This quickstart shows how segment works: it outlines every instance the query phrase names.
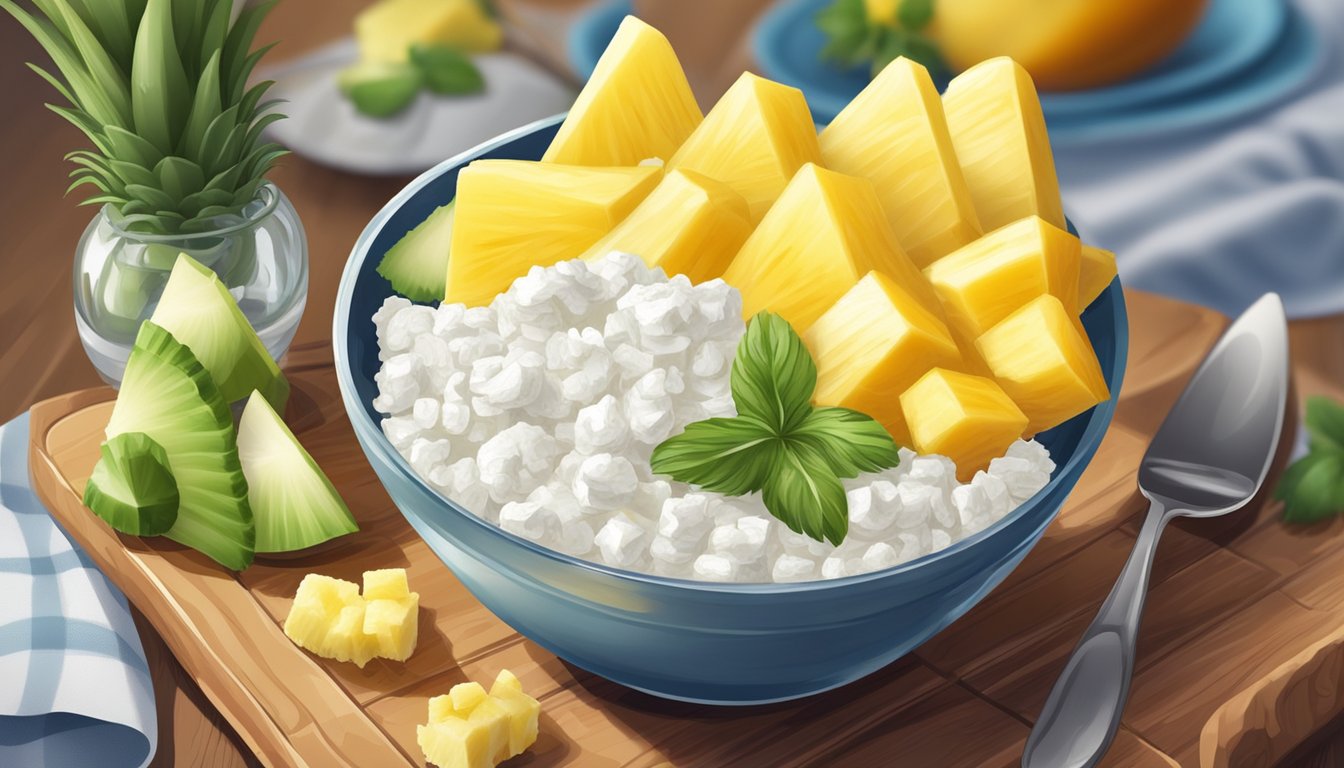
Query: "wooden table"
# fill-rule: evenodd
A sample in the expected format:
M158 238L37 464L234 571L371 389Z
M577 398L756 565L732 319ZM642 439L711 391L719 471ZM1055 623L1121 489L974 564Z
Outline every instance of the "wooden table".
M0 193L0 231L7 236L0 255L5 280L0 280L0 327L5 331L0 352L0 420L8 420L41 399L99 383L77 339L71 308L71 262L77 240L94 211L62 197L66 182L62 154L83 144L79 135L40 106L54 95L20 63L45 60L45 55L6 15L0 19L0 92L7 96L7 115L0 122L0 156L7 171ZM290 156L272 176L294 202L308 231L311 259L309 307L294 343L319 344L329 337L330 317L340 270L356 236L373 212L405 183L405 179L370 179L346 175ZM158 695L161 744L154 765L235 766L257 763L143 619L137 616ZM1344 397L1344 315L1292 324L1294 370L1299 396L1326 393ZM274 57L293 56L348 32L351 15L364 4L358 0L290 0L280 5L262 29L261 40L284 39ZM1335 765L1344 758L1343 725L1324 731L1300 750L1294 764ZM727 84L720 68L705 68L695 80L709 98ZM1292 567L1296 551L1287 547L1283 567ZM555 2L563 16L576 2Z

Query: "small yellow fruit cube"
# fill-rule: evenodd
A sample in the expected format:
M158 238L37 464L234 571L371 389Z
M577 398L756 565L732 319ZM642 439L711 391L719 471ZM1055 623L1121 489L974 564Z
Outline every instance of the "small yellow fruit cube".
M383 599L369 600L366 604L363 627L363 633L374 640L378 657L403 662L412 655L418 640L418 594L413 593L408 597L399 600Z
M1112 252L1084 244L1081 248L1081 257L1078 306L1080 311L1087 307L1103 293L1117 275L1117 268L1115 256Z
M426 761L440 768L493 768L496 762L492 753L494 746L491 732L461 718L448 718L417 726L417 740Z
M922 454L936 454L946 456L956 464L958 479L968 483L976 472L986 468L992 459L1002 455L1013 442L1022 436L1029 420L996 382L988 378L936 368L927 373L901 395L900 401L912 435L915 449Z
M361 605L358 584L317 574L307 574L300 583L284 625L284 633L299 646L319 655L331 657L337 653L350 657L349 649L338 647L341 642L332 633L346 607Z
M508 670L501 670L490 690L490 694L508 714L510 729L509 741L511 754L518 754L527 749L538 738L540 703L523 692L520 681Z
M900 244L921 268L975 239L982 233L971 194L954 151L940 96L926 68L902 56L889 63L836 117L819 135L822 162L830 169L873 181L885 214Z
M900 406L900 395L925 372L934 367L958 368L962 357L945 324L890 278L874 270L861 279L810 327L803 337L816 362L818 374L815 401L818 405L846 407L867 414L881 423L899 445L909 446L912 440Z
M502 29L482 8L478 0L380 0L357 15L354 24L361 59L365 61L406 61L410 46L417 43L446 45L471 53L492 51L501 47Z
M1075 236L1033 215L988 234L927 267L924 272L940 296L950 321L970 339L974 339L1034 298L1047 293L1056 296L1072 313L1077 314L1080 261L1080 243Z
M371 658L380 657L403 661L414 651L418 632L418 593L410 592L404 568L364 572L365 595L360 595L359 586L351 582L310 573L301 582L285 622L284 631L296 644L319 656L342 661L352 661L362 668Z
M668 168L694 171L725 183L742 196L749 206L751 222L757 224L804 162L820 163L820 154L814 122L801 90L745 72L725 93L668 163Z
M808 164L802 167L730 264L723 279L741 291L744 317L749 318L761 310L770 310L782 316L801 334L864 275L874 270L887 274L937 313L937 301L930 286L899 245L890 228L871 182Z
M488 694L480 684L472 682L455 685L448 694L430 698L428 708L428 722L417 729L418 740L427 761L442 768L489 768L523 752L536 741L540 704L524 693L517 678L507 670L501 670Z
M1040 103L1030 75L1021 65L1007 57L988 59L962 72L949 83L942 99L951 138L981 225L986 233L1033 214L1062 229L1066 226L1051 148Z
M448 695L452 705L454 715L461 717L467 717L482 702L488 697L487 690L479 683L471 681L454 685Z
M1055 297L1046 295L1034 300L992 328L975 342L1000 385L1028 417L1027 434L1033 434L1049 429L1107 399L1109 392L1096 356L1089 341L1078 327L1078 322Z
M753 229L747 204L739 194L725 184L698 173L682 170L675 170L668 173L654 190L617 226L584 254L585 259L598 259L615 250L639 255L649 267L661 267L669 276L684 274L694 283L701 283L721 276Z
M351 661L361 668L376 655L377 643L375 639L364 634L364 617L366 604L361 600L343 608L328 632L327 641L321 648L313 649L318 655L341 661Z
M405 569L399 568L367 571L363 572L362 595L366 601L385 599L386 600L400 600L408 598L411 594Z

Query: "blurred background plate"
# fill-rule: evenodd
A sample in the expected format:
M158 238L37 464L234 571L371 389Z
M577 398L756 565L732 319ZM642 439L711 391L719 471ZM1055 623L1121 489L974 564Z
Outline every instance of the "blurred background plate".
M415 175L498 134L569 109L575 92L527 58L506 51L472 57L485 78L486 90L479 94L449 97L422 92L407 110L392 118L378 119L360 115L337 88L336 75L358 58L354 40L347 37L304 56L258 73L263 78L277 81L269 97L284 99L287 117L268 128L268 137L310 160L342 170L371 175Z

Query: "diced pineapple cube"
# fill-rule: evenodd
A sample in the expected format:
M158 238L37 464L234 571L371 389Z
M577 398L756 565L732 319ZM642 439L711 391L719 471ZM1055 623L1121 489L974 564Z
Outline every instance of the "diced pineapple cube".
M440 768L492 768L495 764L493 753L492 733L464 719L450 718L417 726L417 740L426 761Z
M819 135L823 163L830 169L872 180L897 240L921 268L977 238L982 233L970 192L955 153L938 92L924 67L903 57L890 62L859 95L854 98Z
M1077 321L1054 296L1044 295L1031 302L989 330L977 340L977 346L1002 388L1029 418L1026 434L1034 434L1051 428L1109 398L1109 391L1095 353Z
M453 717L457 716L457 710L453 703L451 694L440 694L430 698L428 702L428 722L431 724Z
M330 656L334 641L330 633L345 608L360 604L359 587L355 583L316 574L307 574L300 583L284 625L284 633L299 646L319 655Z
M509 719L509 748L512 755L520 754L536 741L539 728L540 703L523 692L520 681L508 670L501 670L490 690L490 696L495 699L506 712Z
M672 47L662 33L631 15L626 17L609 43L544 156L543 162L590 166L631 166L650 158L670 159L703 118L685 75Z
M410 657L414 650L418 640L418 594L413 593L401 599L376 599L367 601L364 616L363 632L375 642L377 656L397 661L404 661Z
M971 194L979 221L986 233L1033 214L1064 230L1066 226L1053 158L1042 110L1030 74L1012 59L1003 57L983 61L952 79L943 96L943 106L955 152Z
M284 625L284 631L296 644L319 656L342 661L352 661L362 668L369 660L377 656L403 661L415 650L418 630L418 594L409 590L404 568L364 572L365 595L360 595L358 584L317 574L307 574L301 582Z
M534 743L538 733L539 703L524 693L517 678L507 670L501 670L488 694L480 684L472 682L455 685L447 695L435 696L428 701L428 724L418 727L418 739L427 761L444 768L492 768L498 763L523 752Z
M407 598L411 595L406 570L401 568L366 571L362 575L362 595L366 601L379 600L401 600Z
M546 266L581 255L625 218L658 183L663 171L658 167L589 168L513 160L477 160L460 172L457 183L456 207L446 279L446 301L474 306L486 305L533 266Z
M1029 420L996 382L984 377L936 368L927 373L901 395L900 401L913 438L914 447L919 453L944 455L956 463L958 479L968 483L976 472L986 468L992 459L1004 454L1009 446L1023 434Z
M615 250L639 255L651 267L662 267L668 275L685 274L692 282L699 283L721 276L752 230L747 204L740 195L723 183L691 171L671 171L638 207L583 256L588 259L597 259Z
M1047 293L1055 296L1076 315L1078 298L1080 243L1073 235L1033 216L994 231L929 266L924 272L941 297L950 322L970 338L976 338L1032 299Z
M1103 293L1117 275L1117 264L1113 253L1103 249L1083 244L1081 248L1081 257L1078 306L1080 310L1085 309Z
M911 438L900 404L900 395L924 373L934 367L958 368L962 362L958 347L942 320L887 276L874 270L861 279L810 327L804 337L817 365L817 386L814 401L819 405L846 407L867 414L881 423L900 445L911 446Z
M668 163L669 168L695 171L728 184L747 201L753 225L758 223L803 163L820 163L820 153L814 122L801 90L745 72L721 98Z
M351 661L362 669L377 653L377 640L364 634L364 617L366 605L362 600L342 608L327 634L325 643L320 648L312 649L317 655L341 661Z
M467 717L468 724L489 733L489 754L492 759L492 765L507 759L512 756L510 752L510 722L508 713L494 697L485 696L472 710Z
M453 713L460 717L467 717L489 695L484 687L478 682L471 681L454 685L448 695L453 707Z
M354 24L361 60L373 62L398 62L407 60L409 47L414 44L441 44L469 52L484 52L498 49L502 41L502 29L483 9L478 0L380 0L357 15Z
M806 164L797 173L761 223L749 237L724 274L724 280L741 291L745 318L765 309L778 313L800 334L870 270L883 272L909 291L935 313L941 312L931 287L895 240L870 181Z

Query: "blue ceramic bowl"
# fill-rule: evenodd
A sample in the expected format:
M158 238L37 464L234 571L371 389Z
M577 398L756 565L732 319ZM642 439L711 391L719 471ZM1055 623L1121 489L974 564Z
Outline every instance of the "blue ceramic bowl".
M878 573L802 584L712 584L627 572L554 552L500 529L466 511L422 481L384 436L372 404L379 361L372 315L393 290L374 269L387 249L437 207L453 198L458 170L477 158L539 159L556 131L560 117L522 128L445 162L412 182L376 215L355 245L340 285L334 320L335 355L341 393L357 439L394 502L431 548L484 605L517 630L565 660L604 677L658 696L705 703L741 705L792 699L844 685L891 663L954 621L997 585L1024 557L1056 515L1100 443L1114 412L1113 399L1042 436L1059 466L1047 487L997 524L942 551ZM1082 317L1113 393L1120 390L1128 336L1122 292L1116 281Z

